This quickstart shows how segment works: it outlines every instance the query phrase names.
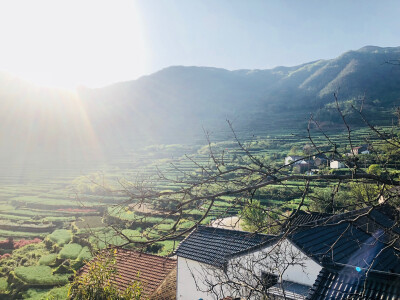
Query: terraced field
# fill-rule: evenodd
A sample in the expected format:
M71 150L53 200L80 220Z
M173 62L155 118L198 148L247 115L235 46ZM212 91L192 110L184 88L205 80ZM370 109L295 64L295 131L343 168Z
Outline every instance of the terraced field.
M171 182L159 177L160 173L170 178L181 178L188 175L199 176L201 165L208 165L211 161L209 147L204 140L190 145L154 145L121 154L105 164L92 165L88 167L65 169L64 173L57 168L44 170L37 176L33 176L34 170L11 169L10 176L0 176L0 240L15 239L13 240L38 238L49 241L42 254L26 265L18 265L14 273L15 282L26 282L25 297L59 293L58 286L66 283L65 269L79 267L85 260L90 258L90 249L97 249L106 247L110 244L120 245L126 242L109 228L109 224L123 224L122 233L133 241L138 243L161 237L170 231L178 221L178 231L189 228L204 215L204 208L200 206L185 212L182 219L150 204L146 207L129 206L129 197L123 192L114 192L118 190L123 190L133 182L147 182L147 186L157 191L174 191L183 185ZM252 155L274 166L282 166L285 156L291 151L300 151L310 142L305 131L281 132L254 132L250 134L243 132L236 133L240 140ZM296 207L301 200L303 183L298 181L289 181L262 189L254 196L265 206L278 206L286 212ZM223 152L225 160L236 161L246 153L239 149L234 137L224 134L211 136L211 149L219 155ZM208 217L201 222L207 224L210 220L238 214L242 208L231 195L217 199ZM349 151L347 132L336 129L327 133L330 139L343 153ZM352 144L358 145L379 140L370 130L363 128L352 131ZM154 247L146 250L164 255L169 254L178 245L179 240L158 241ZM319 148L328 145L325 136L317 131L313 135L313 141ZM316 181L311 183L311 189L323 190L331 186L328 182ZM40 270L46 278L39 284L32 279L30 275ZM12 290L4 276L0 276L0 297L3 290ZM305 198L305 207L310 204L310 198ZM60 276L51 277L57 268ZM7 259L0 259L0 266L6 262ZM2 251L0 255L13 252ZM62 263L68 260L68 266Z

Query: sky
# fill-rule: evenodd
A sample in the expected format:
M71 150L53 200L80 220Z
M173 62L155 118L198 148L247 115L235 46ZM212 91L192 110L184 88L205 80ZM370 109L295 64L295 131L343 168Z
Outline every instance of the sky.
M122 81L133 80L172 65L221 67L229 70L242 69L265 69L280 66L292 66L316 60L333 58L349 50L355 50L367 45L386 46L400 46L400 1L342 0L328 1L304 0L117 0L0 0L0 70L16 75L39 85L59 87L72 89L81 85L94 88Z

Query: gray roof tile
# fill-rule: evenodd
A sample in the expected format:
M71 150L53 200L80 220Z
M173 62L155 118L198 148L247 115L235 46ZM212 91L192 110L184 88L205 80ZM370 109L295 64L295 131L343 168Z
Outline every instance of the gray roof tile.
M204 226L200 226L190 234L186 239L182 241L176 251L178 256L201 262L219 267L223 265L227 257L231 257L233 254L238 253L264 243L276 237L270 235L250 233L248 232L231 230Z

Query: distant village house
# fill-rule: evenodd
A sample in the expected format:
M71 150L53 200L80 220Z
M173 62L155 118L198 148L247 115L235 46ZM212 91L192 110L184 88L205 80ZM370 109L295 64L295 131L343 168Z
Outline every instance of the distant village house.
M330 168L333 169L338 169L345 168L345 164L344 163L337 160L334 160L330 162Z

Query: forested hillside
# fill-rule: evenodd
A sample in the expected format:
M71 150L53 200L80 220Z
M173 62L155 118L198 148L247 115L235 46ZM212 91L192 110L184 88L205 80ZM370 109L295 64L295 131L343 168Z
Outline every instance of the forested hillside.
M56 161L97 156L100 148L102 153L115 153L124 148L147 141L151 142L168 139L173 142L202 133L202 127L216 131L226 127L225 119L233 120L237 128L255 129L260 128L295 128L304 127L307 116L312 112L324 123L336 122L335 117L329 113L333 100L333 92L338 91L345 111L351 112L351 105L361 106L360 98L365 98L363 105L364 112L377 123L392 123L391 115L384 113L394 109L400 96L400 68L386 62L400 58L400 47L386 48L368 46L355 51L349 51L334 59L316 61L293 67L279 67L267 70L241 70L231 71L214 68L173 66L133 81L124 82L98 89L79 88L77 93L53 89L39 88L21 80L3 74L0 79L1 154L0 159L9 160L19 155L35 155L48 159L53 156ZM322 107L324 112L318 113Z

